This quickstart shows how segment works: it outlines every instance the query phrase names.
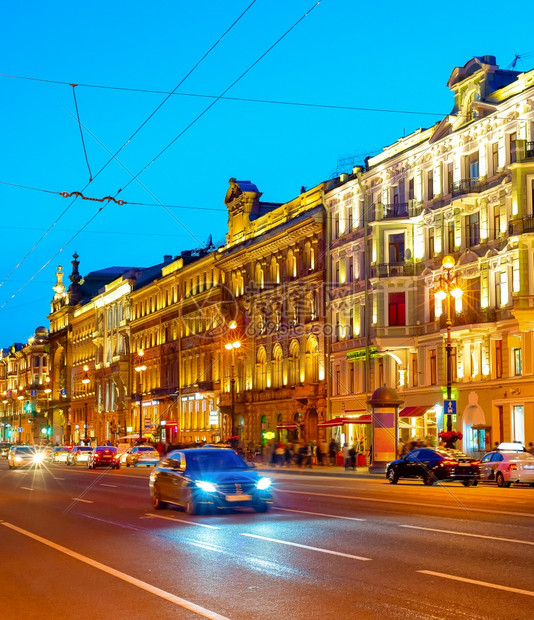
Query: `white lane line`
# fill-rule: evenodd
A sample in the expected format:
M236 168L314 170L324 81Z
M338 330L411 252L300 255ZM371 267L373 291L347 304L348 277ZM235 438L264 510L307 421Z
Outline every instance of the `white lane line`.
M284 490L277 488L275 493L285 493L312 496L327 497L341 499L353 500L401 505L406 506L416 506L430 508L442 508L448 510L460 510L464 512L473 512L525 517L534 518L534 514L532 513L509 511L487 509L468 507L463 505L445 504L431 504L419 502L406 501L383 499L348 495L332 494L304 491Z
M113 488L117 488L117 485L116 485L101 483L100 486L108 487Z
M399 527L441 533L463 536L486 539L491 540L509 542L516 543L528 545L534 545L534 541L529 541L499 537L460 532L448 530L429 528L417 526L405 525L399 525Z
M418 573L430 575L463 582L482 586L505 591L522 594L529 596L534 596L534 592L526 590L485 582L437 572L425 570L419 570Z
M308 550L315 551L338 556L353 559L364 561L371 561L371 558L368 558L330 550L322 548L314 547L292 542L275 539L247 533L240 533L240 535L267 541L300 548Z
M72 498L71 497L72 501L79 502L81 502L90 504L95 503L92 501L79 498Z
M20 488L24 490L32 491L35 489L31 488L22 486Z
M55 481L56 480L65 480L65 478L59 477L53 477Z
M44 538L7 522L0 522L0 524L69 556L126 582L187 610L209 619L216 620L229 620L228 618L172 594L134 577L103 564Z
M355 521L366 521L366 519L360 518L341 516L323 513L312 512L292 509L278 507L274 507L276 510L296 513L317 516L348 520Z
M181 519L148 513L145 513L145 516L158 519L170 520L170 521L182 523L189 525L202 527L210 529L214 529L216 530L221 529L217 526L209 525Z

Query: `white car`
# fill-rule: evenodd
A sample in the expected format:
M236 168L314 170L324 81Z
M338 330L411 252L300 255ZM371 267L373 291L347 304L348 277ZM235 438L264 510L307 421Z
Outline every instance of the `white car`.
M488 453L482 458L479 466L480 472L480 481L494 481L500 487L508 487L513 483L526 483L534 486L534 456L525 451L512 451L499 449Z

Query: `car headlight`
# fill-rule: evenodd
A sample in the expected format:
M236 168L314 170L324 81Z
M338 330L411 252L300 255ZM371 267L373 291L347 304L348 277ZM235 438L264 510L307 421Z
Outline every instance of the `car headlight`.
M19 456L15 456L14 460L17 462L21 462L22 460L23 459Z
M33 459L35 463L39 463L43 461L44 457L44 455L40 453L34 455Z
M257 482L257 486L256 484L258 490L264 490L270 487L272 482L271 478L263 477Z
M197 486L204 491L209 492L216 492L216 486L212 483L206 481L198 480L200 481L196 481L196 486Z

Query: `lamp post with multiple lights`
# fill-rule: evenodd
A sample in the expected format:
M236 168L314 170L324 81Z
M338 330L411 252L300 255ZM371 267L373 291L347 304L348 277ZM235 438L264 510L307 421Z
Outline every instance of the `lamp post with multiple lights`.
M452 397L452 378L453 374L452 361L452 337L451 298L460 299L463 292L458 283L458 278L453 272L455 261L454 257L447 255L442 260L442 266L445 273L441 275L439 285L435 293L435 298L440 301L447 300L446 328L447 332L445 345L446 351L446 395L447 401L451 401ZM446 429L448 432L452 431L452 415L447 414L446 419Z
M51 394L52 390L50 386L51 380L48 375L45 380L45 386L44 393L47 394L48 402L47 414L47 418L46 437L49 441L52 433L51 414L50 402L51 404Z
M231 428L230 432L233 437L235 434L235 350L241 347L241 343L237 338L233 338L225 344L225 349L231 352L231 376L230 380L231 402ZM234 331L237 327L237 324L234 320L229 323L229 329Z
M141 349L139 349L137 355L137 360L135 368L135 372L137 373L137 391L139 410L139 442L141 442L143 438L143 426L142 403L141 378L141 372L145 371L147 367L144 362L144 351Z
M82 379L82 383L83 383L85 387L84 398L84 442L87 446L88 434L88 416L87 393L87 387L90 382L90 379L88 374L89 368L86 364L83 368L84 372L84 375Z

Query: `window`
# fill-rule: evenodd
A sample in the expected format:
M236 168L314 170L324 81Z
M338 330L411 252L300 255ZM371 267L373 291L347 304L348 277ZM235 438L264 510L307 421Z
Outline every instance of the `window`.
M499 379L502 378L503 358L503 344L502 340L495 340L495 378Z
M404 233L399 233L388 236L389 248L389 264L398 264L404 262Z
M340 282L340 268L339 261L336 261L335 266L335 286L339 286Z
M335 239L339 238L340 234L340 230L339 213L336 213L334 217L334 239Z
M412 386L417 388L418 384L418 367L417 354L412 354L411 357L411 372Z
M348 211L347 230L347 232L351 232L353 228L353 212L352 208L349 208Z
M300 383L300 348L297 340L292 340L289 349L289 383L293 386Z
M431 170L427 172L427 199L431 201L434 197L433 176L433 171Z
M276 344L273 350L272 370L273 374L273 387L278 388L282 387L282 372L283 368L282 353L282 349L280 345Z
M480 244L480 232L479 213L474 213L466 216L466 242L468 247L474 246Z
M310 336L307 341L306 352L306 382L311 383L318 383L318 342L315 336Z
M496 142L491 144L491 171L493 175L496 175L498 171L498 143Z
M348 283L352 283L354 279L354 272L353 257L348 258Z
M447 226L447 244L448 252L454 252L455 246L455 235L454 222L449 222Z
M437 385L437 365L436 350L432 350L430 353L429 367L430 373L430 385Z
M260 347L257 354L256 375L256 388L260 391L265 389L266 383L266 352L264 347Z
M342 392L341 387L341 377L340 368L336 366L335 375L335 394L340 396Z
M519 442L523 445L525 442L525 432L524 413L524 409L523 405L513 406L513 441Z
M414 178L410 178L412 179L409 179L408 188L408 199L410 200L414 200L415 194L415 189Z
M389 326L398 326L406 324L405 317L405 293L404 292L400 293L389 293Z
M494 235L494 239L498 239L500 235L500 222L501 218L500 217L500 205L495 205L493 208L493 219Z
M350 363L349 368L349 393L353 394L355 389L355 385L354 380L355 379L354 374L354 363Z
M512 348L512 359L514 366L513 370L514 376L518 376L522 375L522 348Z
M430 258L434 257L435 253L435 235L434 228L429 228L428 231L428 235L429 235L428 239L429 257Z
M446 181L447 185L445 189L445 193L451 193L452 191L453 184L454 180L454 170L453 163L447 163L446 172L447 176L447 180Z
M478 150L468 156L468 172L469 178L473 184L479 181L479 155Z

